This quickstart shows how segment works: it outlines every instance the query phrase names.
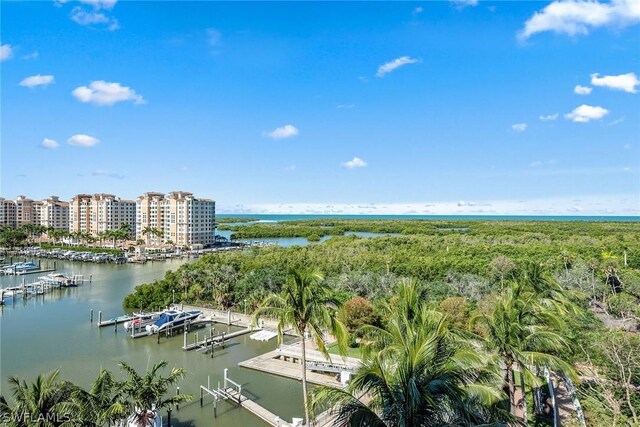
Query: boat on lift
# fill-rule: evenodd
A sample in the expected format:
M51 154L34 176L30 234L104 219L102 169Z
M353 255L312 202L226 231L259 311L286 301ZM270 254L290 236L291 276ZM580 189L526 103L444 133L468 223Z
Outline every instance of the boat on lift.
M133 313L133 318L125 322L123 326L126 331L129 331L133 328L140 330L144 327L153 323L160 318L160 317L164 312L161 311L157 312L143 313L145 312L137 313Z
M187 312L179 310L168 310L163 313L156 321L146 327L147 334L151 335L175 327L183 325L186 321L192 321L199 317L202 312L198 310L188 311Z

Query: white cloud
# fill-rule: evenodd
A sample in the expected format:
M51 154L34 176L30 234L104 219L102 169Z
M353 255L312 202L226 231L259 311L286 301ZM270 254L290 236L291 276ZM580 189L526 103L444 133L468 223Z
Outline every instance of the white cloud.
M41 147L48 149L53 149L58 148L60 144L56 141L52 139L46 138L45 137L41 143Z
M578 85L576 85L574 89L574 93L580 95L588 95L592 92L592 88L590 87Z
M541 121L556 121L559 116L558 112L553 114L545 115L538 116Z
M530 19L526 21L524 29L520 31L519 37L522 41L537 33L549 31L572 36L580 34L585 35L592 29L603 27L615 27L619 28L640 22L640 3L636 0L612 0L606 3L590 0L557 0L546 6L542 11L534 13Z
M71 19L78 24L84 26L104 26L110 31L114 31L120 28L117 20L104 13L98 11L98 9L89 11L87 11L80 7L75 7L71 13Z
M33 51L32 53L22 56L22 59L27 60L34 60L38 58L39 56L39 52L37 51Z
M550 159L548 160L543 162L543 161L538 160L531 162L528 166L531 168L536 168L546 165L548 166L557 164L557 159Z
M27 77L20 82L18 85L31 88L39 86L43 86L45 87L54 82L54 76L50 75L39 75L41 74L36 75Z
M414 64L420 62L416 59L412 58L408 56L402 56L384 64L379 67L376 76L378 77L382 77L386 74L391 72L405 65L410 64Z
M131 100L136 104L142 104L146 102L141 95L137 94L134 90L129 87L123 86L116 82L108 82L100 80L90 82L89 87L83 86L77 88L72 91L73 96L81 102L89 103L93 103L97 105L112 105L118 102Z
M117 173L105 170L98 169L93 172L92 173L93 176L98 176L111 178L116 179L124 179L125 177L124 175Z
M467 7L472 7L477 6L478 2L478 0L448 0L454 5L460 9Z
M296 169L296 165L290 165L286 167L285 166L285 171L295 171Z
M598 73L596 73L591 75L591 84L595 86L604 87L614 90L621 90L630 93L636 93L637 91L636 86L640 85L640 81L634 72L615 76L604 76L600 77Z
M625 116L619 118L615 120L614 120L609 123L607 123L607 126L614 126L623 123L625 120Z
M622 147L626 150L628 150L632 148L632 145L628 143L626 144Z
M412 12L413 15L416 15L421 14L424 10L424 8L420 6L417 6Z
M67 140L67 144L75 146L90 147L97 144L101 141L94 137L84 134L76 134L71 137Z
M1 45L0 46L0 61L2 61L10 59L13 57L13 50L10 44L3 44Z
M113 8L117 2L117 0L79 0L79 2L85 4L93 6L96 10L102 9L109 10Z
M270 132L263 132L263 136L269 137L273 139L282 139L291 137L295 136L299 134L299 130L294 126L290 124L289 124L279 127Z
M348 169L351 169L365 167L367 166L367 164L363 159L356 157L355 157L351 160L346 162L341 165L342 166Z
M599 106L589 106L584 104L574 109L571 113L565 114L565 118L571 120L575 122L581 122L585 123L593 120L597 120L602 118L610 112L606 109Z
M304 213L313 214L357 214L396 215L406 213L436 215L476 214L481 215L558 215L567 214L568 209L579 208L579 215L636 215L640 214L639 196L635 193L627 194L613 194L609 193L604 195L593 195L579 194L579 203L575 201L576 195L564 197L529 199L476 200L475 202L437 201L418 200L404 203L370 203L356 202L348 204L336 203L278 203L220 206L220 212L231 213L298 214ZM619 169L617 173L626 173Z
M340 104L335 107L338 109L351 109L355 107L355 104Z
M213 28L210 28L206 30L208 42L211 46L216 46L220 44L221 42L221 32Z
M516 123L511 126L512 129L517 132L522 132L526 130L528 126L527 125L526 123Z

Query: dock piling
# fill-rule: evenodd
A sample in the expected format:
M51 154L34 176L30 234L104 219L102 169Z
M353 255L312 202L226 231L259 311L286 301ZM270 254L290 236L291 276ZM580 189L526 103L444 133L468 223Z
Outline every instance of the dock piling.
M93 323L93 309L91 309L90 312L90 323Z
M98 314L98 324L101 324L102 322L102 311L99 311Z
M176 395L177 397L180 393L180 389L179 385L176 389ZM177 404L176 409L179 410L179 405L178 406Z
M117 333L118 327L118 325L117 327L118 323L116 320L114 323L114 332Z
M188 334L186 330L184 332L183 338L184 336L183 343L183 347L186 347L187 345L187 336Z

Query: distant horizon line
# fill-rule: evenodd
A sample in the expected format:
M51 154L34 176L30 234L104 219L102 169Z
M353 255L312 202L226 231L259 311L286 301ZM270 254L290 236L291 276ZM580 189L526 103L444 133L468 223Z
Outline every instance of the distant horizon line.
M529 218L536 217L545 218L560 217L573 218L577 217L584 218L595 218L599 217L610 218L636 218L640 221L640 215L602 214L531 214L506 214L488 213L466 214L462 213L452 214L445 214L427 213L423 214L407 213L390 214L390 213L381 214L369 213L249 213L245 212L241 213L233 212L217 212L215 216L238 217L263 216L313 216L336 217L364 216L385 217L522 217Z

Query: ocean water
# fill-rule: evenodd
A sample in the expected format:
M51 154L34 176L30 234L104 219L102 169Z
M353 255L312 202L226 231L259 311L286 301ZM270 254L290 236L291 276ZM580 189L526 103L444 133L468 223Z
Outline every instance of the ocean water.
M377 220L470 220L493 221L588 221L611 222L636 222L640 221L640 216L551 216L529 215L324 215L320 214L316 215L308 214L240 214L226 213L224 214L217 214L217 218L248 218L255 219L261 222L277 222L299 220L326 219L360 219L364 220L368 219Z

